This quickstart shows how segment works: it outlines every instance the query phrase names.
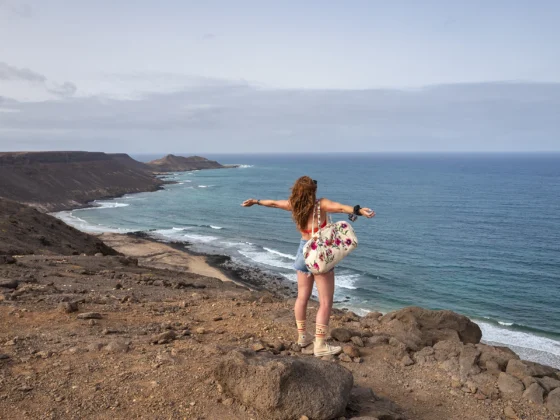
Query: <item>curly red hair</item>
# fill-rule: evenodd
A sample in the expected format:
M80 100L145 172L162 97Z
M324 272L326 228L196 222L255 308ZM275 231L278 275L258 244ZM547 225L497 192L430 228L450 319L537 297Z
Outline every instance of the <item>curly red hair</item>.
M310 214L313 210L316 199L317 186L314 180L307 176L302 176L296 180L291 189L291 194L289 199L292 209L292 217L297 226L301 230L306 230Z

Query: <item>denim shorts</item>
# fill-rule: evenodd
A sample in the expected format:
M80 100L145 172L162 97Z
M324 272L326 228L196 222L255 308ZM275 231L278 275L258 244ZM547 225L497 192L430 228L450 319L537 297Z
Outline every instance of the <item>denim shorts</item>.
M308 269L305 263L304 255L303 254L303 249L306 244L309 241L301 238L300 243L298 250L296 254L296 258L293 265L293 268L298 271L311 275L311 273ZM334 266L330 271L328 272L334 271Z
M303 254L303 249L308 240L301 239L300 244L298 250L296 254L296 259L293 265L293 268L298 271L305 273L309 273L309 271L305 263L305 260Z

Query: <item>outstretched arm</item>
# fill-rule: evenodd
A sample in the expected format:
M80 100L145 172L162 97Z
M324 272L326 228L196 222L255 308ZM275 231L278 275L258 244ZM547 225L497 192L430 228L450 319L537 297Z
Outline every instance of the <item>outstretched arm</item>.
M288 211L292 210L291 206L288 200L266 200L248 199L242 203L242 207L249 207L255 205L255 204L267 207L277 208Z
M352 206L346 205L339 203L323 198L320 203L322 210L331 213L339 213L354 214L354 207ZM360 215L368 218L371 218L375 216L375 212L368 208L362 208L358 211Z

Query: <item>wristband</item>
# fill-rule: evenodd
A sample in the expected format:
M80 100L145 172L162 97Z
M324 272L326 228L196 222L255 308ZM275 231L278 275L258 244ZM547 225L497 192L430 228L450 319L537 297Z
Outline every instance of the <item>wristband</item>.
M354 214L358 216L362 215L360 213L361 208L360 205L356 205L355 207L354 205L353 214Z
M261 206L259 205L261 205L260 200L261 199L257 199L257 205Z

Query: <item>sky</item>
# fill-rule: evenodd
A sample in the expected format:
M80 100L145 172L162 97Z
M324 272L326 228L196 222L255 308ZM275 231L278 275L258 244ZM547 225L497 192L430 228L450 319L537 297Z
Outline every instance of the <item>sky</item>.
M560 2L543 0L431 1L224 1L148 0L124 1L0 0L0 150L93 150L134 153L192 153L303 152L560 151Z

